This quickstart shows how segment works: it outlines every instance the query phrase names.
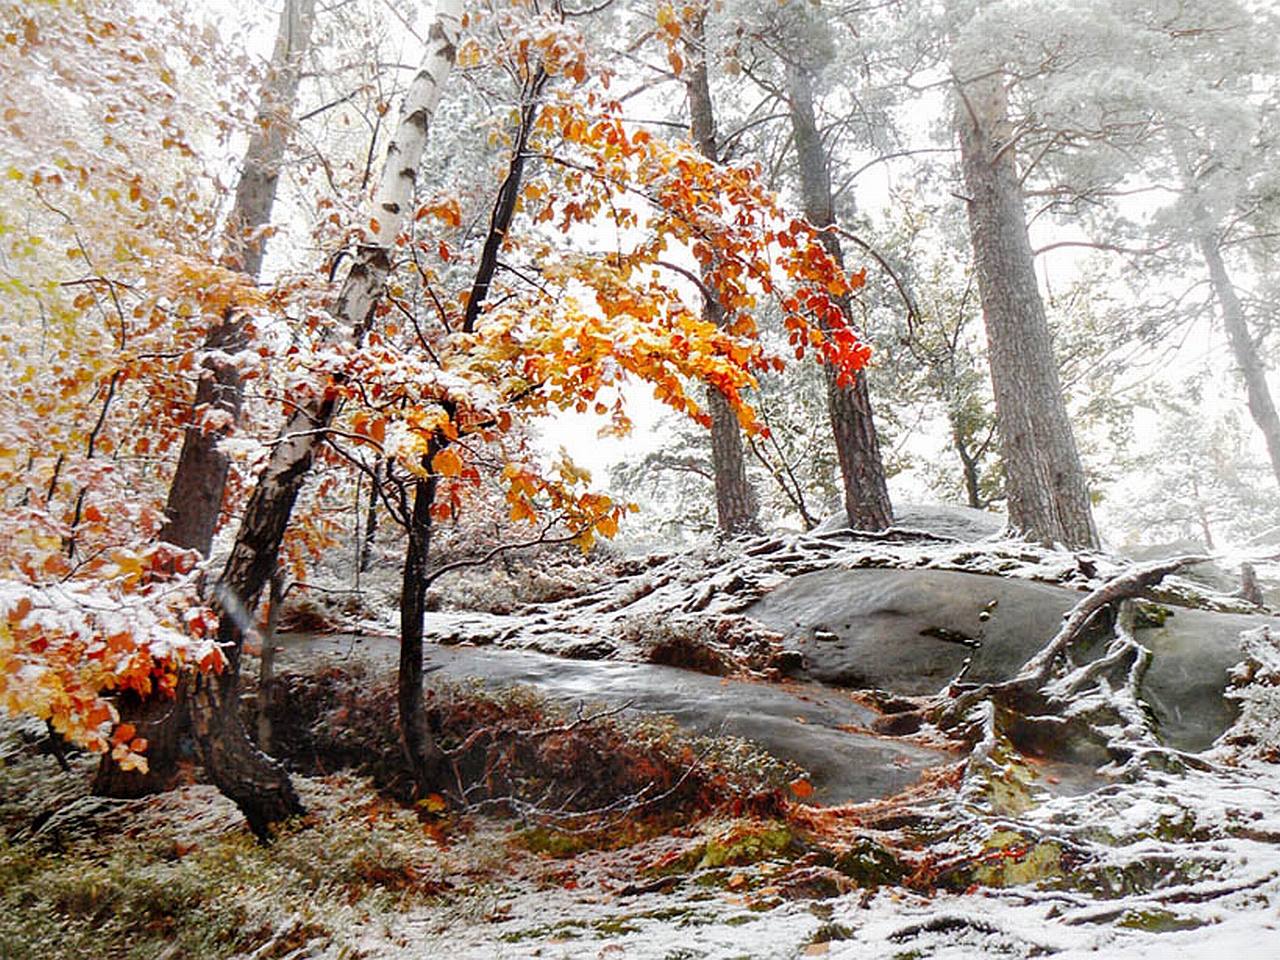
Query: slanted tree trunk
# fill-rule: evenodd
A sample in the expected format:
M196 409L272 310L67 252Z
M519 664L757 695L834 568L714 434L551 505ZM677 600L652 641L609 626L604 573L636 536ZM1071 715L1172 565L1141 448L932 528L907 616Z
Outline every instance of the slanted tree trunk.
M719 534L728 537L760 533L758 498L746 475L744 451L737 415L726 397L713 386L708 386L708 407L711 419L711 449ZM703 156L714 162L719 162L714 114L705 55L704 13L695 21L686 49L690 66L686 76L693 138ZM711 284L704 283L703 319L722 327L725 322L725 312L715 297Z
M335 401L324 394L299 405L282 429L250 499L214 597L222 612L219 637L230 664L221 676L198 676L192 701L193 722L203 761L216 786L238 805L255 834L266 840L270 826L302 810L285 769L253 748L240 723L236 680L239 658L250 611L272 570L297 496L335 410ZM391 251L411 212L414 185L426 144L430 122L455 58L461 0L440 0L424 59L407 93L373 201L377 229L359 250L331 311L336 325L354 345L361 344L373 322L391 264Z
M843 482L845 506L849 527L862 530L882 530L892 524L892 512L865 373L860 371L851 385L840 385L834 368L824 365L829 415ZM786 68L790 113L799 170L804 215L814 227L824 228L835 223L826 154L814 113L812 79L807 69L795 63L788 63ZM823 245L838 264L844 264L842 245L834 230L822 234ZM836 298L847 320L854 324L852 305L847 297Z
M176 470L170 486L160 539L208 555L222 505L229 461L218 445L239 419L243 396L243 382L235 355L246 348L245 316L230 308L206 334L199 379ZM301 74L301 63L309 47L316 0L287 0L281 15L274 49L227 226L226 264L256 278L263 258L262 228L269 224ZM175 698L123 696L117 705L123 719L133 723L147 743L148 772L124 771L107 755L101 761L91 789L99 796L136 797L166 790L176 777L180 742L188 715L184 686L179 686ZM204 428L205 414L220 414L223 422L214 429Z
M1198 237L1197 243L1208 268L1214 294L1220 305L1223 323L1232 354L1244 377L1250 414L1265 439L1276 480L1280 485L1280 419L1266 377L1266 367L1249 329L1243 306L1228 273L1216 238L1205 232Z
M969 220L985 325L1011 526L1029 538L1080 548L1099 546L1087 488L1066 408L1047 319L1035 277L1033 255L1026 226L1023 193L1015 161L1003 78L997 74L959 86L957 118Z

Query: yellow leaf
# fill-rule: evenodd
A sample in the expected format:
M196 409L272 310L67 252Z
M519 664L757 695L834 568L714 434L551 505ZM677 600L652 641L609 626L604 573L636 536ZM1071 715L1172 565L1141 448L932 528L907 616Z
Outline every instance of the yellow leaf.
M433 814L443 812L447 807L447 803L443 797L436 793L432 793L416 801L416 806L424 809L428 812Z

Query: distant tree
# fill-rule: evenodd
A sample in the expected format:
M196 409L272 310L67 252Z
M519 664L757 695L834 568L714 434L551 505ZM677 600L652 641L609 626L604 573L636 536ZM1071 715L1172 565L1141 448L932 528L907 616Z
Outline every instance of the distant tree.
M759 499L747 476L742 440L737 415L728 399L713 389L709 394L711 456L719 532L727 536L759 533ZM704 8L693 11L683 35L684 64L682 71L688 96L692 138L703 156L714 162L721 162L708 68L708 50L705 23L708 11ZM709 276L703 276L704 318L720 326L726 321L726 313L714 291L705 287Z

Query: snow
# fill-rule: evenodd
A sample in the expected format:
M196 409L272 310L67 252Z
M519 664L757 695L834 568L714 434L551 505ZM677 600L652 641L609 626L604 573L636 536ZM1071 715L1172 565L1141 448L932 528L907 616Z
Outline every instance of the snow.
M889 886L822 899L786 896L785 864L768 862L737 869L747 883L737 889L693 876L664 891L629 896L619 878L619 857L643 863L643 852L581 855L552 875L573 883L515 879L483 892L483 904L412 910L361 932L357 947L370 957L550 958L615 957L637 960L828 957L864 960L1052 956L1070 958L1201 958L1224 953L1237 960L1280 957L1280 767L1266 761L1280 751L1280 649L1266 628L1244 634L1232 696L1242 703L1241 720L1211 749L1196 755L1162 747L1131 719L1112 732L1134 746L1132 760L1108 764L1071 796L1048 766L1027 763L994 734L976 748L961 789L928 788L894 803L918 816L915 826L880 832L910 855L912 830L927 838L918 862L962 878L978 863L995 862L986 884L933 892ZM569 601L532 606L517 618L462 612L434 615L436 633L512 646L569 644L590 624L597 638L616 636L628 622L734 616L746 599L796 574L818 569L875 566L961 570L1041 581L1087 590L1124 568L1121 560L1101 554L1082 556L988 536L979 544L900 529L883 535L843 534L765 537L731 553L712 549L650 562ZM1061 866L1001 887L1003 836L1025 838L1026 854L1009 856L1012 868L1034 869L1036 849ZM1173 591L1220 610L1242 610L1238 601L1188 580L1170 578ZM989 784L1000 779L1017 782L1027 797L1025 808L1013 810ZM1081 693L1092 709L1123 696L1103 683ZM622 642L618 656L633 654Z

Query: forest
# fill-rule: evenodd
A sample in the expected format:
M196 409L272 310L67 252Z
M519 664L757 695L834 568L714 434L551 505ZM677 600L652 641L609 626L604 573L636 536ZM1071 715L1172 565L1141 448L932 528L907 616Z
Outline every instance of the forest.
M1280 420L1272 393L1280 245L1280 15L1262 0L272 0L0 0L0 904L0 955L7 957L576 957L705 958L1275 955L1280 946L1280 556Z

